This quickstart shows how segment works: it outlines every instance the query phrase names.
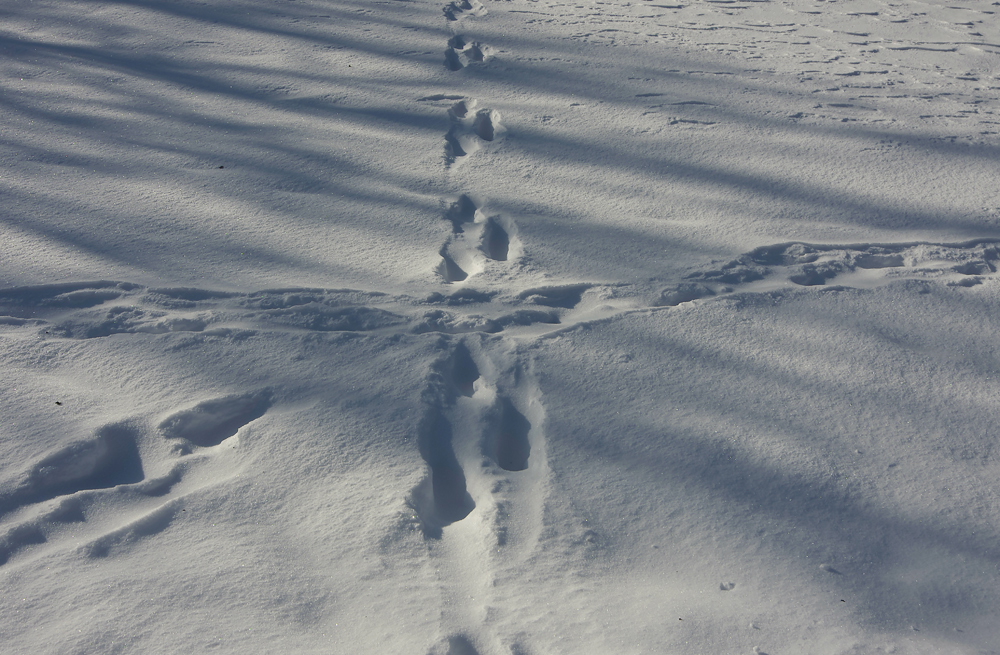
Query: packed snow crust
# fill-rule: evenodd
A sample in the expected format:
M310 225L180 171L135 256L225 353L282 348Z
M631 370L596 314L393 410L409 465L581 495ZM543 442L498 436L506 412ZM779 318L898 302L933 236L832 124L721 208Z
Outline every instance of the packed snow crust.
M1000 345L1000 3L987 0L453 0L87 0L3 0L0 4L0 490L0 651L7 653L408 653L446 655L1000 653Z

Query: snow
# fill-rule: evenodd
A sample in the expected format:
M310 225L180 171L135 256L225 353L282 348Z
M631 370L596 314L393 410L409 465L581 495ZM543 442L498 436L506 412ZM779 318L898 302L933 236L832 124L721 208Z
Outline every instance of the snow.
M964 0L609 0L241 0L207 3L182 0L7 1L0 3L0 235L0 643L5 653L417 653L429 655L541 655L561 653L1000 654L1000 460L996 446L1000 275L1000 3Z

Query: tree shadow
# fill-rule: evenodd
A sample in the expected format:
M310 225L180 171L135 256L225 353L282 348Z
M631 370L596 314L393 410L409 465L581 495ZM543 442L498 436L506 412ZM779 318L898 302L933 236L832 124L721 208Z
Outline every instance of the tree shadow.
M587 330L571 336L573 353L591 352L589 364L571 367L555 353L539 367L560 365L560 379L547 394L549 462L585 480L601 474L600 493L611 507L599 523L610 539L628 542L631 530L670 539L693 531L717 532L721 551L747 552L740 566L773 562L801 583L838 590L860 624L886 630L905 630L916 622L941 631L979 615L991 604L1000 558L995 527L981 508L996 504L989 483L998 467L990 437L974 437L989 424L993 411L988 399L969 397L972 390L988 387L997 365L980 336L992 324L987 300L958 296L945 286L931 293L928 319L913 322L906 311L894 317L906 295L918 305L929 301L905 282L885 291L884 310L854 320L850 297L838 303L833 294L803 291L781 298L759 293L759 300L714 301L683 313L670 310L614 328L628 337L621 345L652 358L641 367L601 368L604 383L594 389L588 375L606 359L608 334L590 344ZM936 329L932 316L971 315L980 319L954 328L945 354L924 341ZM657 518L676 507L666 525L641 519L651 505ZM872 291L839 291L871 305ZM958 370L964 379L960 388L941 388ZM569 414L560 413L558 396L571 397ZM611 424L601 412L608 407L620 408ZM568 489L574 497L586 498L589 489ZM696 312L701 320L684 320Z
M176 270L179 257L204 263L241 254L244 262L317 274L338 272L338 263L205 220L201 209L172 200L184 196L223 207L234 227L243 214L290 233L315 233L325 222L332 233L363 235L373 243L406 243L415 236L434 250L432 227L415 227L436 208L425 200L429 176L404 165L390 166L378 155L380 144L404 141L431 145L430 160L440 157L448 122L440 106L415 102L443 77L420 77L421 66L440 63L440 51L408 50L404 42L373 35L405 35L414 43L435 42L441 32L439 7L404 2L380 4L376 12L364 2L239 3L226 5L122 1L116 23L86 5L7 10L12 23L44 18L51 28L88 36L72 42L44 36L3 36L0 47L26 84L8 82L0 100L14 128L2 141L18 164L3 191L11 200L0 212L0 220L11 229L150 274ZM807 94L741 75L738 63L723 75L697 76L698 56L665 47L661 58L625 60L594 45L595 67L563 66L558 72L517 53L544 50L553 61L580 53L580 43L541 36L535 42L509 37L503 54L475 70L476 89L494 85L497 93L544 93L602 105L610 114L637 115L654 105L699 107L717 119L778 140L806 137L869 144L889 139L904 140L913 151L954 158L957 167L987 165L1000 159L994 145L961 146L930 136L865 126L809 125L752 111L729 99L748 94L808 101ZM614 181L625 175L663 185L688 184L735 194L729 208L750 198L804 220L825 216L865 229L938 228L982 234L985 225L960 211L911 208L825 180L790 179L750 167L732 167L723 159L642 146L634 139L597 139L582 131L558 132L520 116L504 146L543 164L549 160L603 170L609 198L621 192ZM560 210L558 200L579 186L575 181L550 178L551 201L538 200L533 222ZM622 235L595 213L578 216L594 235L586 241L597 244ZM290 52L321 59L335 53L328 67L297 66L294 58L261 50L255 43L288 46ZM210 35L214 41L164 39L157 26L169 26L194 37ZM98 192L87 198L77 192L82 180L95 182ZM674 236L669 247L702 247L689 237ZM378 105L357 93L377 89L386 101ZM662 231L646 225L635 233L642 240ZM331 212L320 198L335 198L343 205ZM393 264L379 260L369 269L376 274ZM602 262L608 255L595 247L590 257ZM53 72L67 79L62 86L51 85ZM226 284L222 269L207 280ZM53 134L34 139L41 124ZM683 80L683 95L671 87Z

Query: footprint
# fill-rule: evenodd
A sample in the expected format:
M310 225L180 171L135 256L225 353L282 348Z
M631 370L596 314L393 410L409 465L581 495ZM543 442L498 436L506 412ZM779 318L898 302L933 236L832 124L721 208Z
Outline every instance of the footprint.
M454 453L452 427L441 408L430 408L418 425L418 437L421 455L430 469L430 477L414 492L414 505L423 525L425 535L432 538L440 538L443 528L468 516L475 508L475 503L467 490L465 474Z
M38 503L82 491L111 488L121 484L140 483L145 477L136 442L136 431L129 423L120 423L106 426L97 431L92 438L75 441L59 449L37 462L10 492L0 494L0 516L25 505Z
M438 272L446 283L451 283L462 282L468 278L469 274L450 256L446 245L441 249L440 253L442 260L438 267Z
M473 132L486 142L492 142L495 138L499 123L499 113L493 110L483 109L478 111L473 122Z
M467 489L465 475L454 451L452 425L445 412L454 405L458 396L471 396L480 373L467 347L460 342L448 355L434 364L428 376L427 386L422 394L425 410L416 427L420 454L430 470L430 475L412 491L410 503L420 519L425 536L429 538L440 538L444 527L463 519L475 509L475 503Z
M8 315L7 324L23 325L20 314L37 318L49 315L35 305L61 308L50 310L58 321L42 329L41 336L80 339L102 338L122 334L200 333L209 337L229 334L232 330L216 326L221 321L252 322L283 328L289 327L320 332L343 331L372 331L398 326L406 322L404 317L374 305L382 301L385 294L347 290L301 289L268 290L244 294L213 292L196 289L149 289L121 283L108 283L108 287L56 293L51 290L17 290L6 297L6 301L19 306L5 306L5 296L0 292L0 316Z
M265 414L271 403L271 393L265 390L256 393L225 397L202 402L194 407L174 414L162 422L158 428L164 438L180 440L180 452L187 454L194 447L211 447L236 434L241 427Z
M462 282L486 269L486 260L505 262L515 254L520 254L519 242L513 235L516 231L513 223L499 215L487 216L470 196L463 194L449 206L443 217L452 224L452 234L446 241L439 251L441 259L437 266L437 272L446 283Z
M485 255L490 259L496 261L507 261L510 250L510 236L507 230L501 225L501 221L499 217L488 217L484 223L480 240L480 248Z
M413 334L421 334L432 332L438 332L448 334L459 334L476 332L490 334L499 332L503 329L495 320L479 315L456 314L440 310L432 310L427 312L412 329Z
M474 246L476 234L459 234L450 236L439 252L442 259L438 266L438 272L446 283L453 283L462 282L473 276L482 272L485 268L485 256Z
M473 100L461 100L453 105L448 111L450 126L445 138L446 142L445 149L446 165L451 166L459 158L464 157L478 149L479 145L475 140L470 138L472 135L471 130L467 129L470 114L477 103Z
M715 292L709 287L700 283L686 282L663 289L661 292L659 300L654 303L657 306L675 306L702 298L714 296Z
M463 232L466 225L474 223L478 216L478 208L476 203L468 195L462 194L455 202L450 205L445 215L445 219L452 223L453 232L457 234Z
M474 42L468 42L462 35L456 35L448 41L448 47L445 53L445 66L451 71L458 71L472 64L485 62L490 50L484 45Z
M236 297L239 295L231 292L214 291L195 288L176 287L178 288L160 288L148 289L143 297L144 301L161 308L172 310L191 309Z
M417 101L422 102L434 101L434 102L446 100L460 100L464 97L460 95L438 94L422 97L417 99Z
M904 266L904 259L901 254L863 253L856 258L854 263L858 267L864 269L877 269L899 267Z
M319 332L348 331L352 332L371 331L397 326L405 322L404 317L373 305L381 301L385 294L358 291L347 289L336 290L292 288L253 292L240 298L234 303L253 312L245 320Z
M505 471L522 471L527 469L531 450L529 436L531 424L525 416L521 414L508 398L498 397L494 405L486 415L485 449L487 454Z
M478 102L473 99L463 99L453 105L448 110L450 125L445 137L445 155L446 167L451 167L461 159L480 150L486 142L492 142L501 136L504 130L500 122L501 116L493 109L476 109Z
M24 548L45 543L47 539L37 524L33 523L28 523L16 526L0 537L0 566L6 564L13 555Z
M464 635L453 635L448 638L448 648L447 655L479 655L478 651L475 647L470 639Z
M457 21L468 16L480 17L488 13L480 0L455 0L443 8L443 12L448 21Z
M474 230L467 233L450 236L438 253L442 257L436 269L443 281L449 284L463 282L485 270L487 260L498 261L507 261L510 245L510 239L505 230L496 226L496 222L491 223L491 219L487 219L475 226Z
M258 317L278 325L288 326L316 332L359 332L372 331L397 326L406 321L402 316L380 308L360 306L350 307L338 307L322 303L282 309L269 310Z
M25 318L43 317L48 314L65 310L92 308L121 297L142 288L134 284L102 281L100 282L58 284L11 288L0 291L0 314Z
M826 281L835 277L844 270L840 262L831 262L824 265L806 264L802 266L797 273L788 277L789 281L802 286L816 286L826 284Z
M535 324L560 324L560 318L557 312L551 311L520 309L498 317L493 322L501 329L513 326L527 326Z
M201 317L171 315L163 311L132 306L114 306L106 309L85 310L74 313L71 317L51 327L48 334L65 338L78 339L103 338L118 334L161 334L173 332L201 332L207 327L208 321Z
M483 291L471 289L461 289L447 295L436 292L429 294L425 301L429 303L441 303L450 306L462 306L474 304L489 303L496 297L499 292L495 291Z
M447 363L448 376L458 393L463 396L471 397L474 393L474 382L480 378L480 372L467 346L463 343L459 342Z

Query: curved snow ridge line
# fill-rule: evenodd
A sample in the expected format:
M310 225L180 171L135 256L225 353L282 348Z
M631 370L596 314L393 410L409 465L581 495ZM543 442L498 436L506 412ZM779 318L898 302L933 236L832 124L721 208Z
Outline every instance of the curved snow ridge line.
M206 489L218 486L235 477L231 476L220 479L216 479L209 483L172 498L117 527L77 547L75 551L89 558L102 558L111 555L113 550L127 547L145 538L159 534L168 528L179 513L185 511L184 506L190 497Z
M949 286L970 287L996 276L1000 259L1000 239L989 238L957 243L940 243L920 242L835 245L791 242L757 248L713 270L688 275L686 281L664 288L654 306L675 306L701 299L727 295L739 292L765 292L788 286L821 287L836 279L839 287L870 288L902 280L916 279L943 282Z
M113 548L127 546L138 541L143 538L160 533L168 527L183 504L184 497L182 496L170 500L149 512L79 547L78 552L90 558L107 557Z
M16 554L49 543L52 532L60 526L71 523L86 524L93 520L88 516L87 507L99 498L108 494L121 495L133 495L135 499L162 496L170 492L173 486L179 482L186 467L183 463L176 463L166 475L155 478L146 479L136 483L121 484L113 487L81 490L56 499L53 503L49 503L34 517L23 521L10 527L0 538L0 566L4 565Z

